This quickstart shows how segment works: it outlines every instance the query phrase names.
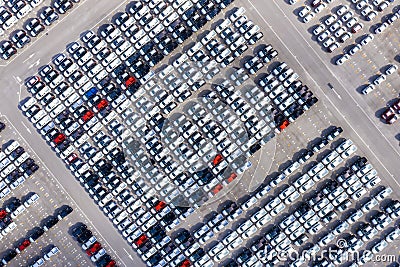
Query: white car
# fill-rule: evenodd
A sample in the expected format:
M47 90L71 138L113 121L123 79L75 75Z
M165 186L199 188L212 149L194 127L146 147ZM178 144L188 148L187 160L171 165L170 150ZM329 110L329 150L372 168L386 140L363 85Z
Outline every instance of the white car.
M317 37L317 40L321 42L330 36L330 32L327 30L323 32Z
M299 17L304 18L311 10L312 9L308 6L304 6L299 12L299 14L298 12Z
M367 94L371 93L375 88L376 87L372 84L369 84L362 89L362 94L366 95Z
M326 49L327 48L331 45L335 43L335 38L331 36L332 37L327 38L323 43L323 45Z
M323 32L325 29L326 31L326 26L324 24L320 24L313 30L313 34L316 36L317 36Z
M350 55L348 54L344 54L338 58L335 63L337 65L341 65L350 59Z
M337 16L333 14L329 16L324 22L326 26L328 26L334 23L335 20L336 22Z
M381 25L377 27L374 31L375 35L376 34L382 33L385 29L386 31L386 29L389 25L388 23L384 22L385 23L379 24Z
M229 250L235 250L237 248L244 242L242 238L241 237L237 237L236 239L229 244L227 245L229 246L227 246Z
M388 75L393 74L398 68L398 66L394 64L392 64L385 70L385 74Z
M60 252L61 251L57 248L59 247L54 246L50 251L43 256L46 261L51 260L49 259Z
M386 76L385 74L381 74L373 81L374 85L378 85L385 81L386 80Z
M225 248L220 252L213 258L215 260L213 261L220 262L227 256L228 256L229 253L230 255L230 251L226 248Z
M310 21L315 17L315 13L313 12L309 12L305 17L304 15L303 21L304 23L308 23Z

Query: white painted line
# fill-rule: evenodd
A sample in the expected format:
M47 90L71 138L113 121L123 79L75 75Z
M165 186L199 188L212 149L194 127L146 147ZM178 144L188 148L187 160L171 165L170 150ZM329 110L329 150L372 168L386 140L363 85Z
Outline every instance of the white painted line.
M119 260L124 266L128 267L118 254L108 242L106 238L103 237L101 233L93 224L93 223L87 216L75 201L69 194L62 185L55 177L55 176L33 149L29 143L27 141L22 135L18 133L18 134L23 141L29 148L36 157L38 159L39 159L43 166L48 172L51 176L52 180L56 181L58 185L64 192L69 198L71 201L77 208L85 218L86 220L90 222L91 226L95 229L98 235L101 236L104 241L119 259ZM17 131L17 129L8 118L4 115L2 115L15 130ZM22 124L26 126L22 121L21 122ZM107 217L104 218L108 219Z
M371 149L359 135L355 129L351 125L345 117L326 94L321 89L321 92L336 110L340 116L342 116L348 125L354 132L358 136L361 141L368 149L373 156L381 165L385 170L392 178L395 183L400 187L400 184L395 179L393 174L389 172L389 171ZM315 54L321 62L321 63L325 65L328 70L332 75L333 78L343 87L347 94L348 94L355 104L358 102L350 95L348 91L344 85L339 79L335 78L336 77L332 70L325 64L323 60L315 50L311 46L297 28L292 22L292 21L288 19L289 22L299 34L304 41L305 41ZM265 19L251 1L252 0L247 0L262 19L269 27L290 54L294 57L294 55L284 42L282 40L272 28L272 27ZM400 154L383 134L380 130L373 122L363 109L359 108L364 114L375 128L379 132L396 154L400 156ZM318 83L311 76L308 72L299 61L295 58L296 62L300 65L303 70L310 78L314 82L317 87L319 87ZM284 12L276 2L272 0L281 12L284 14Z

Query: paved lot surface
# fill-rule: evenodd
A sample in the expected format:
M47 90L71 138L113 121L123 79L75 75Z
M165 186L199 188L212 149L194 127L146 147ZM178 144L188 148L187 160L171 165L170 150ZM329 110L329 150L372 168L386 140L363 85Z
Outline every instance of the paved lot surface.
M12 261L11 266L25 266L32 263L34 256L41 256L48 251L50 245L56 245L62 253L52 259L52 265L57 266L89 266L90 260L82 250L77 242L69 233L69 228L78 222L87 220L80 209L72 202L67 193L59 184L43 163L37 157L30 147L6 118L2 115L1 120L7 124L7 128L0 135L2 145L10 140L17 140L20 144L37 162L40 168L20 186L11 192L6 198L2 200L2 205L7 204L11 198L17 198L23 201L29 193L37 193L40 197L38 201L27 209L13 221L18 225L16 229L2 239L0 250L1 256L9 249L17 247L21 241L25 239L32 231L35 227L42 226L46 218L50 215L54 215L56 210L66 204L71 206L74 210L71 214L57 224L19 255ZM106 247L108 245L101 239Z
M95 232L104 236L104 239L108 241L111 247L117 251L116 258L121 266L140 266L143 264L136 253L131 253L132 249L98 208L93 201L53 152L32 126L22 114L21 112L16 110L19 101L27 96L27 92L21 85L23 79L37 72L37 67L45 63L50 61L52 56L64 50L67 44L79 38L80 33L90 28L106 22L108 14L113 14L117 12L118 8L124 8L129 1L105 1L85 0L75 9L65 16L41 38L37 40L10 63L7 62L8 67L1 67L0 73L9 73L10 75L1 75L1 94L4 99L4 104L0 110L1 114L6 115L18 131L31 146L41 160L49 169L52 175L69 193L69 198L76 202L86 216L95 228ZM66 261L59 266L65 266ZM84 252L79 253L85 257ZM76 248L79 249L74 240Z
M320 45L312 40L309 28L316 23L316 18L309 24L300 23L292 11L300 5L291 6L280 0L266 1L235 1L236 6L246 6L248 16L259 25L263 25L264 39L280 52L279 59L288 62L300 75L320 100L315 107L299 119L284 132L260 152L261 156L255 155L253 160L258 160L235 188L226 197L233 199L239 199L256 187L266 175L284 167L286 162L297 152L304 147L330 125L341 125L344 129L345 137L351 138L359 148L357 154L366 156L378 171L383 179L383 184L388 185L395 189L399 186L395 178L400 171L399 162L400 153L396 136L399 132L398 127L383 124L375 114L391 99L398 96L398 74L394 75L371 95L363 96L357 92L358 88L376 74L379 69L393 61L399 45L398 28L393 26L382 35L376 36L374 41L364 50L344 65L339 67L331 64L333 55L322 51ZM63 50L67 43L77 38L82 31L103 22L102 20L120 6L124 7L127 2L86 0L61 21L45 35L25 50L5 68L0 69L2 74L0 79L2 100L0 112L6 116L50 170L49 176L54 178L68 191L67 202L74 200L94 226L116 252L121 264L127 266L142 266L142 261L133 253L126 254L132 250L63 165L35 130L16 108L18 101L26 96L25 90L19 85L24 77L28 77L37 71L37 67L50 61L51 56ZM43 237L41 246L52 243L63 242L62 238L68 227L78 221L85 221L74 214L56 226L48 236ZM86 257L79 249L75 241L68 237L65 247L71 246L70 254L62 253L55 260L60 260L59 266L65 266L66 262L84 263ZM191 226L197 221L213 210L219 203L202 208L187 220L187 225ZM22 220L26 217L27 222L21 223L26 232L43 217L31 219L32 208L18 219ZM33 190L41 191L41 185L36 183L39 179L35 178L32 187L25 185L16 191L20 197ZM61 200L49 193L49 203L55 202L44 210L50 213ZM5 243L1 251L6 249L23 234L21 229L21 233ZM41 249L31 247L33 251L19 256L40 254ZM400 198L399 190L394 190L395 198ZM329 5L330 8L339 4L337 1ZM334 90L329 89L327 83L334 85ZM370 28L365 26L364 32ZM387 49L387 43L391 48Z

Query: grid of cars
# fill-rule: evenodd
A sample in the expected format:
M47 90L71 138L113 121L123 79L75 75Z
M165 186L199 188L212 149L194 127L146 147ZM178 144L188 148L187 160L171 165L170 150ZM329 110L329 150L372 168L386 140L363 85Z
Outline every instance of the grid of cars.
M294 179L291 186L287 185L273 197L268 196L273 188L273 183L261 186L240 204L229 202L224 205L219 213L214 213L202 224L193 229L193 234L185 230L178 232L175 238L175 243L181 247L188 247L189 255L189 261L195 259L194 266L213 266L214 262L222 262L224 266L273 266L279 263L278 253L283 250L289 253L295 249L301 250L305 248L309 256L313 255L329 244L347 230L367 213L375 214L374 207L384 199L389 197L392 191L390 187L382 187L363 203L359 209L353 212L341 221L337 221L343 212L350 209L353 204L365 197L368 192L379 185L380 179L377 173L365 158L358 157L343 170L336 175L334 179L327 179L323 181L323 186L299 203L295 203L296 207L293 213L282 217L278 216L301 195L308 192L332 170L349 158L357 150L350 140L343 140L322 159L301 175ZM363 232L369 233L367 228L359 233L344 235L348 240L348 251L357 251L378 232L392 224L392 219L398 216L399 205L397 200L390 200L382 209L385 214L381 213L372 217L366 216L372 225L378 229L361 241ZM328 140L334 140L341 132L340 128L333 128L321 142L314 145L281 173L278 177L292 174L315 153L319 152L328 144ZM323 260L324 266L344 263L339 261L346 251L338 250L337 259ZM223 231L232 222L247 212L245 219L231 230ZM218 241L207 249L200 247L219 234ZM301 259L291 263L291 266L299 266L307 262L307 259ZM310 246L310 237L318 234L318 242ZM234 260L225 260L234 251L238 252ZM253 239L246 248L239 248L245 244L247 239ZM377 254L377 248L382 250L388 244L372 249ZM364 258L357 261L360 265L369 260ZM253 238L261 228L263 235ZM274 221L277 216L281 218L278 222ZM316 262L311 266L322 266ZM323 234L324 229L330 230ZM258 205L261 200L264 204Z
M16 247L3 254L0 263L1 266L4 266L21 253L29 246L37 240L41 236L58 222L72 212L72 208L68 206L64 206L56 211L56 216L51 216L47 219L42 227L36 227L27 237L20 241ZM31 193L24 197L24 202L17 198L12 198L7 201L7 204L4 209L0 209L1 226L2 230L0 236L1 240L5 235L9 233L17 227L17 224L12 221L16 218L36 203L37 203L40 197L37 193ZM39 265L33 265L36 266L41 266Z
M112 267L116 266L116 262L112 258L107 252L105 248L103 248L101 244L97 239L95 235L93 235L92 231L88 229L87 225L80 223L72 229L72 234L76 239L92 262L98 267Z
M75 42L66 48L69 55L61 54L54 56L53 63L40 68L39 75L27 79L26 85L33 96L21 103L21 109L34 124L128 241L135 247L149 266L167 263L162 257L163 251L155 253L154 246L164 239L165 251L171 249L166 232L171 231L203 202L222 189L222 184L229 183L251 166L246 159L318 101L300 80L299 76L283 62L276 63L272 71L255 84L250 78L277 56L278 52L269 45L262 45L245 64L220 83L212 85L215 91L185 105L187 109L169 125L166 119L177 105L183 102L205 85L205 80L213 80L222 69L232 70L227 66L263 37L259 27L246 17L244 8L237 8L231 11L229 17L223 20L169 66L156 74L150 69L189 37L230 3L230 1L209 1L164 3L160 1L147 4L135 1L128 6L127 11L118 15L113 24L101 25L98 34L91 31L85 32L81 37L83 43ZM156 193L170 203L180 203L181 191L194 208L181 207L155 199ZM239 92L239 86L252 83L251 90ZM220 117L210 111L217 108L227 110ZM141 255L141 249L149 249L154 254ZM210 140L214 140L215 149L210 149ZM238 142L232 142L229 133L234 139L240 137ZM168 149L161 144L160 139L168 144ZM175 136L172 126L178 130Z
M344 4L334 7L331 13L321 18L321 23L313 27L313 34L321 45L330 53L340 48L341 44L352 38L354 34L361 31L364 27L363 23L359 21L361 19L365 21L373 21L379 12L384 12L390 5L392 1L381 1L353 0L348 4ZM320 0L316 0L308 2L298 10L298 15L303 22L307 23L328 7L329 1L324 2ZM341 65L368 43L374 38L372 34L367 34L362 37L359 43L347 48L348 51L336 60L336 65ZM399 13L394 11L386 16L383 22L377 24L372 27L375 34L381 33L392 24L400 17ZM291 1L291 4L295 4L297 1Z
M371 83L365 85L361 92L362 94L366 95L370 93L375 90L377 86L383 83L387 78L387 76L397 72L398 68L399 67L395 64L389 64L386 68L384 72L385 73L379 73L381 74L375 76Z
M80 2L80 0L60 0L52 1L52 6L45 6L37 17L29 18L24 22L24 29L13 29L19 20L23 20L41 6L43 0L7 0L5 6L0 6L0 36L6 35L6 31L10 33L9 40L4 40L0 41L0 51L1 59L8 60L14 56L17 52L17 49L21 49L29 43L31 42L31 38L35 38L41 34L45 29L45 27L51 26L62 15L69 11L75 4Z
M341 43L343 43L347 40L352 38L352 36L358 32L363 28L363 24L358 21L357 17L354 17L354 13L350 9L348 5L342 5L337 7L335 12L323 18L323 22L317 25L313 30L313 34L322 45L324 47L329 51L327 52L332 52L340 47ZM347 54L352 55L356 52L350 49L349 53Z
M22 146L20 146L19 142L15 140L11 140L3 146L3 151L0 152L0 200L4 198L21 185L38 170L39 167Z

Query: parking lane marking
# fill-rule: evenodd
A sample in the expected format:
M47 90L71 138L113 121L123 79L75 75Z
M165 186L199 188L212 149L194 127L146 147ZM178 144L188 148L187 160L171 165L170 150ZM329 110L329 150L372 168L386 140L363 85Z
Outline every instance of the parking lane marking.
M100 231L95 227L93 223L87 216L76 202L60 183L55 177L55 176L40 157L38 155L27 141L22 135L16 133L15 135L20 137L20 138L25 144L32 153L42 164L44 169L50 174L48 177L54 181L55 181L55 183L59 185L61 189L69 199L77 208L77 209L88 222L90 222L91 226L97 233L97 235L101 237L110 249L124 266L129 267L126 264L119 255L114 249L102 235ZM14 129L17 129L11 121L4 115L2 115ZM47 192L43 194L47 198L49 197L49 193ZM43 190L41 191L44 191L44 189L42 186Z
M396 180L393 175L386 167L378 157L373 152L369 146L361 137L358 133L353 127L348 120L340 111L334 104L330 98L326 95L324 91L320 89L321 92L336 110L340 116L342 116L348 125L358 137L363 144L367 147L371 154L381 165L385 170L391 177L394 182L400 187L400 184ZM247 0L257 13L259 16L266 24L291 55L294 56L292 52L274 30L270 24L266 20L262 15L259 10L255 7L251 0ZM375 128L381 135L394 152L400 157L400 153L396 150L386 137L377 126L371 119L363 109L359 108ZM312 50L318 59L324 64L324 62L320 56L304 37L300 32L298 28L295 26L291 20L287 19L294 28L298 33L299 35ZM354 98L349 92L339 78L338 80L335 75L328 65L325 64L325 66L334 78L343 88L355 104L357 104L357 102ZM318 84L299 61L295 58L296 61L303 70L310 78L318 88L320 88ZM276 2L275 0L272 0L275 5L284 15L285 12L281 8Z

